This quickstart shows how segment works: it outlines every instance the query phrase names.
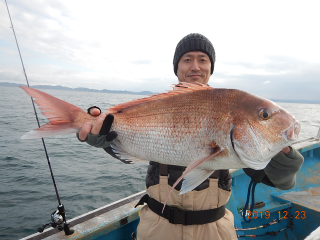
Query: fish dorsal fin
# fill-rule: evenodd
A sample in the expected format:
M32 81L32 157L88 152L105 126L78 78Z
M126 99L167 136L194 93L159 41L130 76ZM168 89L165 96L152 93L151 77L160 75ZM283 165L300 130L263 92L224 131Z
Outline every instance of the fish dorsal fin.
M181 82L178 84L172 84L173 90L169 90L168 92L159 94L151 95L148 97L143 98L134 100L126 103L116 105L112 107L107 110L107 114L114 114L126 108L127 108L140 104L156 100L163 99L173 96L191 92L207 89L213 89L212 87L199 83L191 83Z

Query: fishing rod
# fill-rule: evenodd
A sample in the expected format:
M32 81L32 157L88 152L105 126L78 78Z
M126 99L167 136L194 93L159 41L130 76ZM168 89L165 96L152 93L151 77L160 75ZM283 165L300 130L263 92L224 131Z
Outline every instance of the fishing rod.
M45 227L50 225L55 228L57 227L60 231L64 230L66 235L70 235L74 233L74 230L70 229L69 225L66 220L66 218L64 206L61 202L56 184L51 165L45 142L43 138L42 137L42 142L46 157L49 168L51 175L52 180L56 194L57 199L59 204L56 211L54 211L51 215L51 222L46 224L43 224L42 227L38 228L38 232L43 232ZM10 13L8 6L7 1L5 0L6 5L11 25L10 29L12 29L15 39L16 44L19 54L23 70L23 73L25 77L27 84L28 88L29 87L29 83L24 65L22 57L19 46L16 35L13 25ZM40 128L39 118L38 117L33 98L31 96L31 100L33 107L37 123L39 128Z

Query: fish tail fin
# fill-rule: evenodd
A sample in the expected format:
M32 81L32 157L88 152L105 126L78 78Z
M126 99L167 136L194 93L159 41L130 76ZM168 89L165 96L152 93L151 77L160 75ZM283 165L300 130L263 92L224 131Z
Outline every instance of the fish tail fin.
M79 129L74 127L72 123L60 124L57 125L48 123L46 124L41 126L40 128L32 130L28 132L21 137L21 139L35 139L53 136L58 135L68 134L71 133L75 133L79 131Z
M85 112L84 110L64 101L38 90L29 87L25 87L21 86L22 89L25 90L30 97L35 98L34 102L38 105L44 116L46 116L49 121L50 122L46 124L37 129L31 131L27 133L20 138L25 139L31 139L40 138L57 135L63 134L74 133L78 131L79 127L74 126L74 122L76 118L80 112Z

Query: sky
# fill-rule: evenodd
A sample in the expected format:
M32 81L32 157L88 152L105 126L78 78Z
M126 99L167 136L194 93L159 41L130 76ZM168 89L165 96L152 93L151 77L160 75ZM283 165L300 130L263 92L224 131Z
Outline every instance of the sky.
M189 33L200 33L206 36L213 44L216 54L215 70L209 81L210 86L217 88L234 88L244 90L266 98L277 99L291 99L320 100L320 39L319 28L320 18L318 1L273 0L263 1L214 1L165 0L159 1L149 1L65 0L7 0L30 85L60 85L73 88L80 87L99 89L163 92L171 89L170 85L178 82L173 70L173 56L177 43ZM26 84L6 7L5 0L0 0L0 82Z

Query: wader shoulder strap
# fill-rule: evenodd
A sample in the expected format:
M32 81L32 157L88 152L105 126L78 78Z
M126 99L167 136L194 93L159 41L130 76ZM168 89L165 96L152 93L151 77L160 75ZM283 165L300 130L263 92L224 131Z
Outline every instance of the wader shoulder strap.
M146 193L140 200L135 207L139 205L144 205L142 204L147 203L149 208L154 212L160 216L168 219L170 223L174 224L193 225L198 225L205 224L217 221L225 215L225 207L224 205L218 208L206 210L193 211L181 209L177 207L171 206L166 205L162 214L163 204L152 198L151 198Z
M168 165L159 163L159 175L162 176L168 176Z
M208 177L214 179L218 179L220 174L220 171L218 170L215 171Z

